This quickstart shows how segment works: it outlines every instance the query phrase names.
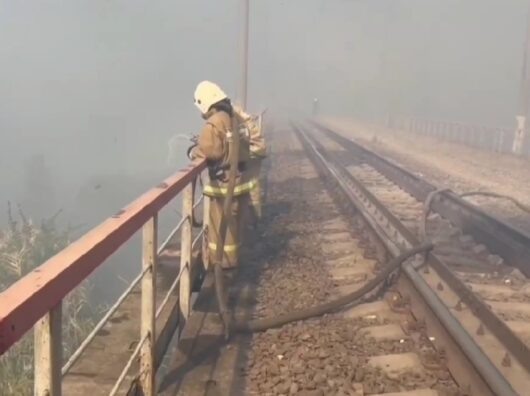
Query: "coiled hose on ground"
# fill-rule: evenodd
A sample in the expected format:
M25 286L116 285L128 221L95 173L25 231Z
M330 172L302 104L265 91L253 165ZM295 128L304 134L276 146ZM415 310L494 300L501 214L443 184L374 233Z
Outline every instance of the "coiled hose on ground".
M277 316L273 317L244 322L238 322L234 323L232 330L236 332L260 332L272 328L279 327L292 322L303 320L334 312L346 306L356 305L362 303L366 295L373 291L376 287L386 281L388 277L402 265L406 260L419 253L425 253L433 249L433 244L427 243L413 248L403 253L390 261L378 275L360 288L346 295L329 302Z
M424 203L422 217L419 230L420 236L421 241L427 241L427 219L431 211L432 203L435 197L442 193L447 192L452 190L448 188L440 188L429 193ZM517 207L521 210L525 212L530 214L530 207L510 196L493 192L485 191L469 191L471 192L460 193L462 194L455 193L462 198L476 196L482 196L492 198L503 199L507 200L511 202Z
M271 328L282 326L291 322L303 320L333 312L345 306L349 305L362 303L365 296L383 282L409 258L420 253L424 253L424 261L426 261L428 253L435 247L427 238L426 227L427 218L431 210L431 205L434 198L439 194L449 190L450 189L444 188L433 191L429 194L424 204L422 221L420 227L420 234L422 245L413 248L390 261L382 272L369 282L357 290L344 296L330 302L274 317L254 320L247 322L235 322L231 331L240 332L257 332L264 331ZM510 201L523 211L530 213L530 208L512 197L505 195L491 192L475 191L463 193L458 196L462 197L477 196L482 196L505 199Z
M223 206L223 215L220 222L219 239L215 253L216 263L214 267L214 272L216 296L224 327L225 339L229 338L231 332L258 332L277 327L296 321L303 320L333 312L345 306L361 303L366 295L372 291L383 282L409 258L420 253L424 253L425 262L429 252L433 249L434 245L428 242L426 228L427 218L430 212L433 199L439 194L449 190L445 188L436 190L429 194L424 204L422 220L420 226L420 238L423 244L413 248L390 261L382 272L369 282L357 290L330 302L296 311L278 316L250 321L240 321L232 324L232 314L228 308L223 273L221 265L228 223L231 219L232 213L231 209L239 160L239 133L232 133L229 137L229 158L230 168L228 174L227 194L224 199ZM510 200L514 204L523 211L530 213L530 208L512 197L505 195L491 192L473 191L461 194L460 197L483 196Z
M279 327L292 322L304 320L333 312L345 306L362 303L366 295L382 283L409 258L420 253L424 253L424 261L426 261L429 252L433 249L434 245L428 242L426 228L427 218L430 212L433 199L439 194L449 190L445 188L431 192L424 203L423 216L420 228L420 237L423 244L413 248L390 261L382 272L369 282L357 290L330 302L315 306L298 310L290 313L268 318L236 322L232 324L232 315L227 305L226 294L222 270L220 265L215 265L215 274L216 294L224 327L226 340L230 337L230 332L240 332L247 333L264 331L271 328ZM228 192L223 204L223 216L220 229L220 242L217 246L216 255L217 263L221 263L227 224L232 214L231 208L238 161L239 145L239 134L235 133L229 143L230 147L230 167L228 187ZM506 199L512 202L523 211L530 213L530 208L512 197L491 192L474 191L460 194L461 197L476 196L483 196Z
M426 259L428 252L434 248L430 242L413 248L390 261L383 271L369 282L356 291L326 303L277 316L249 321L238 321L232 324L232 314L228 307L223 272L221 265L228 223L231 219L232 213L232 204L239 160L239 141L240 137L238 133L232 133L229 138L229 159L230 167L228 177L227 193L223 203L223 215L221 219L219 230L219 238L215 252L214 277L217 302L224 328L225 339L229 339L232 332L248 333L264 331L268 329L282 326L289 323L319 316L336 311L344 306L361 303L367 294L384 282L409 258L419 253L424 253Z

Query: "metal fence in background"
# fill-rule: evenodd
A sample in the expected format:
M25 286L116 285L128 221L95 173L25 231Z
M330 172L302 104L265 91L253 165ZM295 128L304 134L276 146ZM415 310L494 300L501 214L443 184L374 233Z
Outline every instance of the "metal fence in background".
M515 134L515 128L508 128L492 127L437 120L433 120L415 117L394 117L388 120L388 126L392 128L405 130L416 133L435 137L488 151L503 153L512 153ZM523 155L530 156L530 139L526 140L523 150Z

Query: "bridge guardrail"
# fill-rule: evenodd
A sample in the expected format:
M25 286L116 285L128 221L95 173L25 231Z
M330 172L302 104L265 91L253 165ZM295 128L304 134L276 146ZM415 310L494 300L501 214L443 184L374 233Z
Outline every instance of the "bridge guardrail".
M141 290L141 319L140 340L111 393L115 395L136 357L140 356L140 372L139 385L145 395L154 395L156 368L155 346L156 342L155 321L178 287L179 297L176 302L179 306L181 318L185 320L190 314L190 304L192 276L196 272L192 265L192 251L202 241L202 253L208 248L205 239L208 216L204 215L201 232L193 239L193 211L202 203L204 214L209 212L209 202L207 197L201 197L194 203L194 191L197 180L205 173L205 160L194 162L156 186L22 278L0 294L0 356L34 327L34 383L35 395L49 395L60 396L62 377L81 355L90 342L132 290L139 285ZM62 357L62 300L139 230L142 230L142 270L94 329L64 365ZM158 256L166 247L180 230L180 269L167 294L157 308L156 303L156 277ZM162 244L158 246L158 215L160 211L182 192L182 219ZM204 266L208 266L207 260L203 260Z
M515 133L515 129L507 128L491 127L438 120L433 120L415 117L396 117L389 121L390 127L397 128L417 133L436 137L445 140L452 141L489 151L505 153L512 153ZM527 141L523 149L523 155L530 156L530 141Z

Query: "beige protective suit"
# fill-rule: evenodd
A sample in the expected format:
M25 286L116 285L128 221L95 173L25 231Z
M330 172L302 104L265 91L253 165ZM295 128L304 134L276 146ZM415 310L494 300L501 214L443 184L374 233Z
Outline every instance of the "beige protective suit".
M224 268L232 268L239 265L239 252L241 240L240 236L241 218L242 213L240 209L248 205L249 193L255 186L255 182L246 171L249 158L249 146L247 141L240 139L239 165L232 203L232 214L231 219L228 223L225 241L223 258L221 263L216 262L215 252L217 247L221 219L223 211L223 204L227 191L229 163L229 149L228 134L238 129L237 120L221 110L210 115L198 138L198 144L193 153L193 157L206 158L209 170L210 180L204 187L204 194L210 198L210 212L207 237L211 264L220 264Z
M255 189L251 189L249 206L252 219L255 226L262 216L262 204L260 182L261 165L263 160L266 156L266 145L262 130L261 121L258 117L253 117L247 113L239 106L234 106L234 113L246 131L249 143L250 155L250 160L248 166L249 177L256 181ZM245 220L248 217L244 216Z

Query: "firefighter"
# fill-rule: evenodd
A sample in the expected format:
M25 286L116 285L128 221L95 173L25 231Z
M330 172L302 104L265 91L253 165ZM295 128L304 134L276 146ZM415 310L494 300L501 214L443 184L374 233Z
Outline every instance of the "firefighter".
M239 131L238 123L230 100L219 86L209 81L202 81L196 88L194 97L195 103L206 122L197 139L197 145L191 154L193 158L206 158L208 167L209 181L204 187L203 193L210 198L210 210L207 239L211 263L215 265L220 264L223 269L229 269L237 267L239 258L241 213L240 208L244 208L248 203L250 191L254 188L255 182L246 171L249 158L249 145L248 140L240 139L239 162L237 170L237 175L232 202L232 215L228 221L222 263L216 262L215 252L217 247L221 220L223 213L223 203L228 190L229 150L228 136L235 131Z
M251 224L255 229L262 216L261 191L259 179L261 171L261 164L266 155L266 146L261 124L262 116L254 117L245 112L241 107L236 105L234 111L245 132L244 134L249 141L250 157L248 167L249 177L256 181L256 187L250 191L250 206ZM245 221L246 215L243 215L241 220Z

